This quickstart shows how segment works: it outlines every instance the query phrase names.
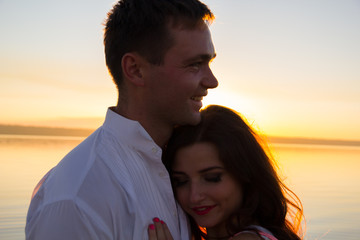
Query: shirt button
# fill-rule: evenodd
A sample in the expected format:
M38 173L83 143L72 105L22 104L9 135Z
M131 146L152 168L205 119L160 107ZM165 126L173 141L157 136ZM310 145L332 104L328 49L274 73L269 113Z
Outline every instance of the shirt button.
M153 153L157 153L157 151L158 151L156 147L153 147L152 150Z
M164 172L160 172L159 175L161 177L165 177L166 175L166 173Z

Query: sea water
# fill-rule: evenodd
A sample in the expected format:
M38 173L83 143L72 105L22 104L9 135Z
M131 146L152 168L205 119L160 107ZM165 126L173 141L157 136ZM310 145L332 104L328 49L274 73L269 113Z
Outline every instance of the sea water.
M274 158L278 161L279 173L284 181L298 196L302 201L306 220L305 239L312 240L324 239L329 240L341 239L354 240L360 239L360 176L359 172L360 166L360 147L314 145L270 144ZM0 239L11 240L21 240L25 238L24 232L27 210L28 209L33 188L45 173L54 166L73 148L84 139L77 137L47 137L7 135L0 135Z

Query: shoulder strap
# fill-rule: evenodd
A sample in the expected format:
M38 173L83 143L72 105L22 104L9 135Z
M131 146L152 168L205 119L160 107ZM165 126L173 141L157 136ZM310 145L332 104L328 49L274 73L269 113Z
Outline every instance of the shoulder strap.
M271 240L279 240L271 234L268 233L263 231L258 231L258 233L262 236L267 238ZM244 231L240 232L236 234L232 237L229 239L234 239L232 238L242 233L249 232L249 233L253 233L256 234L252 231Z
M277 238L270 234L262 231L258 231L258 233L262 236L269 238L271 240L279 240Z

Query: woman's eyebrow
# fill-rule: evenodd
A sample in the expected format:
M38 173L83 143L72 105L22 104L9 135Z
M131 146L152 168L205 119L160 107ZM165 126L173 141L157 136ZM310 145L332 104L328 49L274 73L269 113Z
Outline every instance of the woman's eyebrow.
M180 171L171 171L171 175L183 175L187 176L188 175L184 172Z
M198 172L203 173L214 170L218 170L218 169L222 170L225 168L218 166L214 166L210 167L203 169Z
M224 170L224 168L220 166L210 166L212 167L208 167L197 172L202 173L203 173L214 170ZM188 175L185 172L173 170L172 173L172 174L183 175Z

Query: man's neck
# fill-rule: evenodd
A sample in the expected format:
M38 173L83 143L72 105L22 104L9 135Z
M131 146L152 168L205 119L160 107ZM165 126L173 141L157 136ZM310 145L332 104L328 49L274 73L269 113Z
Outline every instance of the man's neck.
M151 137L156 144L163 149L164 147L167 143L172 133L173 128L164 126L158 121L152 121L148 117L141 113L134 112L128 111L126 107L121 106L117 105L117 106L111 108L111 110L124 117L131 120L138 121L141 125Z

